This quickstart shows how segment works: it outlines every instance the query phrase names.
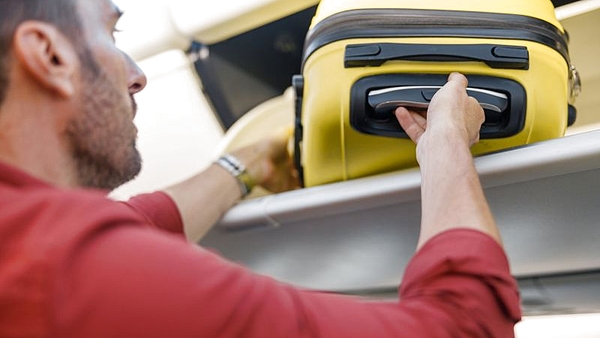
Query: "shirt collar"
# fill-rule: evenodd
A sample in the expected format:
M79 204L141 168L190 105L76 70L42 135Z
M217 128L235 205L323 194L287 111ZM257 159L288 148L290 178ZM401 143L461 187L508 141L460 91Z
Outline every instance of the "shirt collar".
M52 187L49 183L41 180L18 168L0 161L0 182L4 183L9 185L22 187L27 186Z

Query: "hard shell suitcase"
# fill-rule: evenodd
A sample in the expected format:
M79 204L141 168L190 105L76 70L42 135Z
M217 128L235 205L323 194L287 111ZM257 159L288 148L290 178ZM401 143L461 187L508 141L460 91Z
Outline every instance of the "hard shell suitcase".
M424 109L433 95L445 82L449 73L455 71L465 74L469 80L468 94L478 99L485 111L486 119L481 130L481 141L471 149L474 155L478 155L544 140L563 136L567 126L574 122L576 111L571 105L579 89L578 75L569 60L568 36L555 16L551 0L514 0L492 1L468 0L431 0L426 2L410 0L321 0L305 40L301 75L294 76L293 83L296 93L295 158L304 186L313 186L416 166L414 146L391 113L399 104Z

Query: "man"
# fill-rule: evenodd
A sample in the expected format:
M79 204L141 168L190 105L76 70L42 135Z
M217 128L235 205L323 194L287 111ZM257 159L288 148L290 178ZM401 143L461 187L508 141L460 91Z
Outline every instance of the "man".
M0 0L0 337L506 337L512 336L514 323L520 319L519 298L498 233L481 188L469 149L477 140L484 114L476 101L466 95L467 79L454 73L432 101L426 117L399 107L395 114L415 143L422 174L423 215L417 253L407 268L397 303L362 302L356 299L301 290L255 274L193 244L255 182L275 192L296 186L284 141L280 137L236 151L190 179L162 191L135 197L126 203L108 200L105 193L136 175L141 163L135 147L134 94L143 89L146 79L131 59L116 48L112 34L120 13L110 0Z

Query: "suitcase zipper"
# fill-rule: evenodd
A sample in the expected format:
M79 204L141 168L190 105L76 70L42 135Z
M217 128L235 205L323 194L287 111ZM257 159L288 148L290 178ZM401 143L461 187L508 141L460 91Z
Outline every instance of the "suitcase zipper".
M366 9L364 10L352 10L336 14L318 23L308 32L305 42L303 66L309 56L324 45L344 39L367 38L438 37L459 37L524 40L540 43L556 50L566 61L570 65L568 49L568 36L553 25L543 20L523 15L461 11L397 9Z

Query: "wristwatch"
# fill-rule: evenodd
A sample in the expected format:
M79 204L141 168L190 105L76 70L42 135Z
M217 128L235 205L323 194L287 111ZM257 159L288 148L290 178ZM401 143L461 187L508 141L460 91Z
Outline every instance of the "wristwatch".
M222 167L232 175L237 181L243 198L249 194L256 185L255 181L248 172L246 168L242 162L234 156L230 154L224 154L215 161L215 163Z

